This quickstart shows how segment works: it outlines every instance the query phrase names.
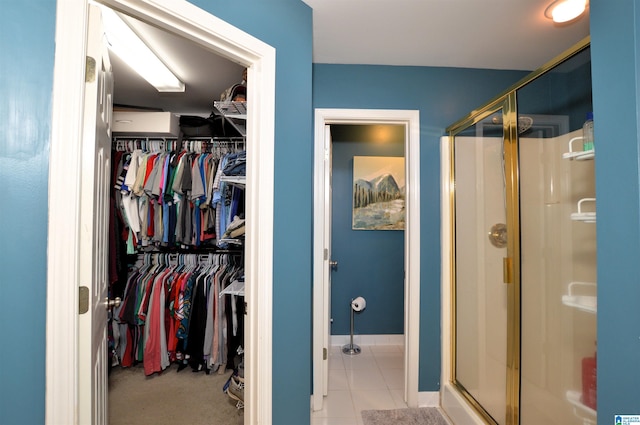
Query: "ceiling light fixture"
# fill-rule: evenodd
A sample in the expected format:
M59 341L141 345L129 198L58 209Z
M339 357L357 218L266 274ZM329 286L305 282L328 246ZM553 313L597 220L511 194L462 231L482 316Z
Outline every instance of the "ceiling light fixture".
M142 77L152 85L160 92L185 92L185 84L176 77L172 72L140 38L132 29L116 12L111 9L106 7L102 7L102 12L106 38L110 49Z
M562 23L570 21L581 15L586 10L586 0L555 0L545 9L545 16L557 23Z

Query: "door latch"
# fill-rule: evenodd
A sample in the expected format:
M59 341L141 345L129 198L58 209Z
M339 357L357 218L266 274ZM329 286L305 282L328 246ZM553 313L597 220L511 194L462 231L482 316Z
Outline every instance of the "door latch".
M85 286L80 286L79 289L79 314L81 315L87 313L89 308L89 288Z

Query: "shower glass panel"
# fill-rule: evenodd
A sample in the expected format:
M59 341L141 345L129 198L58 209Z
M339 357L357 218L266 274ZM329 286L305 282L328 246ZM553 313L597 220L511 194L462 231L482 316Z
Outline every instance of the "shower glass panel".
M455 320L455 383L464 395L487 419L505 425L507 369L507 286L503 281L503 258L507 256L506 213L502 112L498 110L486 119L466 128L454 136L453 158L455 186Z
M521 342L520 425L595 424L596 263L594 151L583 152L582 126L588 111L592 111L590 62L587 48L516 91L519 128L519 174L521 285Z

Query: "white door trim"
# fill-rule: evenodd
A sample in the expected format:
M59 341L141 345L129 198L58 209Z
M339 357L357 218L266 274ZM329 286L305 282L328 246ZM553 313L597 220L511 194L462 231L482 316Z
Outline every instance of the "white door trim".
M246 298L249 308L246 323L245 366L248 380L252 381L245 391L245 423L256 424L272 422L272 352L273 210L275 99L275 49L255 38L183 0L103 0L102 3L189 39L223 56L249 67L248 80L247 165L247 219L245 257L245 271L248 282L261 282L255 286L247 285ZM57 1L50 161L49 166L49 208L47 257L46 390L46 424L78 424L78 339L79 229L82 130L88 0Z
M405 143L406 203L405 254L405 308L404 327L405 359L404 364L405 400L409 407L418 407L419 342L420 295L420 149L419 110L315 109L314 136L314 212L313 281L313 306L323 306L323 271L324 257L323 234L327 224L323 206L325 201L326 192L324 186L324 126L332 124L402 124L406 126ZM322 393L322 349L324 328L322 321L323 312L318 308L314 308L313 325L313 374L314 406L318 403Z

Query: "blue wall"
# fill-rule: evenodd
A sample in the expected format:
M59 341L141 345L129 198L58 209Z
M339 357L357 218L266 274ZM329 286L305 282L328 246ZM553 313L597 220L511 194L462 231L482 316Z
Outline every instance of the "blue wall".
M0 241L0 288L4 305L0 309L0 333L2 340L0 351L0 421L4 424L44 424L46 271L47 197L52 80L54 48L55 2L30 0L22 2L5 2L0 17L0 118L0 221L3 225Z
M639 171L640 145L639 126L640 50L638 45L640 18L640 6L634 0L591 0L592 69L596 154L596 168L598 284L598 424L612 424L616 414L640 414L640 275L640 220Z
M376 126L348 125L333 125L331 129L333 143L332 158L332 259L339 262L337 270L332 272L331 299L332 335L348 335L350 331L350 300L358 296L364 297L367 303L366 310L354 315L354 334L402 334L404 315L404 231L365 231L352 229L353 156L404 156L404 126L389 126L391 139L382 143L374 141Z
M383 66L314 64L313 72L313 108L397 109L420 110L420 139L421 245L420 356L419 391L438 391L440 386L441 333L440 328L440 157L439 140L447 126L469 113L472 109L482 105L525 75L521 72L444 68ZM348 257L339 259L344 263L351 261Z
M525 115L529 114L568 115L569 119L569 131L581 129L586 117L587 112L592 111L590 52L588 47L568 61L523 87L517 91L518 113Z

